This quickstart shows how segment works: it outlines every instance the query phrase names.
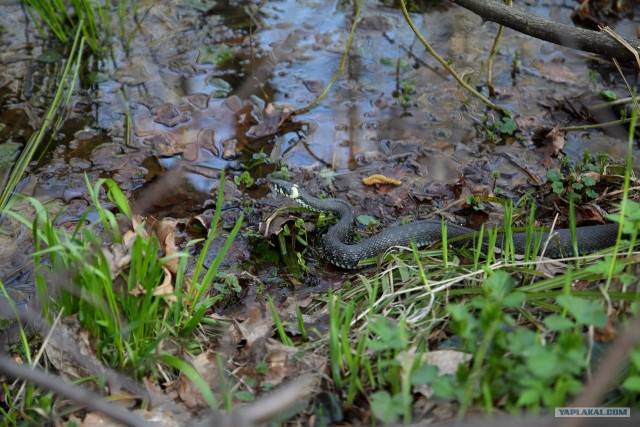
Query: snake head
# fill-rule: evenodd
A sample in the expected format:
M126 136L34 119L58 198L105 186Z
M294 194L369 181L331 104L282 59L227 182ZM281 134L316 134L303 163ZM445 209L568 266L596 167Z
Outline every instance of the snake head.
M283 180L277 179L273 179L269 178L267 181L273 190L282 195L291 199L296 200L300 194L299 189L297 185Z

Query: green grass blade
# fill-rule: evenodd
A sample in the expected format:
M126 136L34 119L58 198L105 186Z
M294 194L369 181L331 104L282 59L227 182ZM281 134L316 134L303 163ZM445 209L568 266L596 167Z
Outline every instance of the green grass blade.
M172 355L164 353L158 356L159 361L179 371L194 383L211 409L215 411L218 406L217 401L210 387L193 366L183 360L179 359Z

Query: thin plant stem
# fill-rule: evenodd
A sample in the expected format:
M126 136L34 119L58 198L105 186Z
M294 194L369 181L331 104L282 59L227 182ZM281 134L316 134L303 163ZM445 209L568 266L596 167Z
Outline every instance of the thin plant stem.
M364 4L364 0L360 0L357 7L356 12L346 45L344 52L343 52L340 64L338 68L325 88L317 98L307 106L294 112L297 115L302 114L307 112L317 105L321 100L325 98L329 91L344 69L355 33L360 15Z
M625 214L628 210L628 202L630 183L630 179L633 163L633 149L635 138L635 128L638 116L638 110L634 107L632 110L628 135L628 147L626 159L623 193L620 209L620 225L614 249L614 254L617 254L622 236ZM615 258L611 262L604 289L607 293L608 291L615 273ZM634 105L636 102L636 94L632 93L634 100Z
M493 44L489 57L487 61L487 85L491 96L495 96L495 89L493 85L493 74L492 70L494 57L495 57L499 50L502 34L503 34L504 26L500 25ZM505 2L510 8L512 5L512 0L505 0Z
M563 131L575 131L595 129L602 128L610 127L624 124L628 123L632 120L629 118L623 119L606 122L589 125L572 126L562 127L558 128Z
M497 105L492 102L486 97L477 91L462 79L448 63L433 49L422 35L412 20L408 12L406 5L406 0L401 0L400 3L403 13L407 22L417 37L425 47L428 53L434 57L455 79L462 87L482 101L489 107L507 116L510 116L509 112L504 108Z
M44 138L45 134L53 123L56 116L64 100L65 91L73 91L73 85L68 81L72 68L77 62L81 60L81 52L84 45L84 37L81 38L82 20L77 28L72 48L61 78L61 83L56 92L49 108L39 129L32 136L14 166L10 176L0 196L0 213L3 211L12 195L26 168L31 161L37 148L41 143ZM79 68L75 68L76 72Z

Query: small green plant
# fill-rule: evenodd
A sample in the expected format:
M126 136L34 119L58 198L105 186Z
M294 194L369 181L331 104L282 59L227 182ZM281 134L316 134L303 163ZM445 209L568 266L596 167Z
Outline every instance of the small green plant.
M602 90L597 92L597 95L601 96L604 100L611 102L617 100L618 98L616 94L616 93L611 90L607 89L608 90Z
M305 223L302 218L296 218L292 226L288 223L284 224L282 231L278 236L278 240L280 248L280 252L290 272L295 275L299 275L310 271L303 256L309 246L309 237L307 233ZM298 249L300 244L303 249Z
M629 374L622 384L623 401L627 404L631 404L637 402L635 400L640 393L640 347L636 346L629 356L630 361Z
M359 215L356 217L356 221L366 227L368 231L373 231L380 225L380 221L373 217L369 215Z
M395 60L388 57L383 57L379 59L381 64L387 66L394 66L396 69L396 89L393 91L392 96L398 99L403 107L408 107L412 105L417 91L416 85L403 77L403 74L408 72L412 69L410 65L406 60L399 58Z
M544 321L546 330L535 332L525 326L519 326L514 319L515 310L526 300L526 294L515 289L515 281L505 272L498 271L490 274L483 284L483 294L475 297L468 304L450 305L447 310L451 316L451 328L462 341L461 349L473 355L471 366L461 365L456 375L445 377L451 383L445 386L441 382L434 391L446 398L455 398L461 402L460 413L464 414L477 400L490 408L499 400L503 401L508 409L525 408L536 411L542 406L552 407L565 405L567 399L581 390L581 377L587 365L588 345L581 332L584 327L590 325L601 327L607 322L601 303L571 295L557 296L557 304L566 311L564 315L556 314L547 316ZM547 336L556 335L553 343L542 338Z
M224 295L231 295L239 293L242 291L238 278L234 275L224 274L219 274L217 277L222 281L214 283L214 288L219 292Z
M290 181L293 179L293 174L289 171L287 167L283 166L278 170L274 171L271 176L274 178Z
M336 174L335 170L328 168L324 167L326 168L322 168L319 174L320 177L324 179L324 180L327 185L331 185L333 182L335 178Z
M241 175L237 176L234 176L234 183L240 188L243 193L244 194L248 188L249 188L254 184L254 180L249 173L250 172L244 171Z
M563 158L562 167L552 169L547 172L547 178L551 184L553 192L574 202L594 199L598 197L598 193L596 188L600 175L604 173L605 168L609 162L608 156L604 155L599 155L593 158L586 149L581 163L574 166L569 165L566 157Z
M402 106L407 107L411 106L414 101L414 97L417 92L416 86L412 83L406 80L400 82L397 89L393 93L393 97L398 98Z
M499 119L493 119L487 115L484 116L482 125L481 126L485 134L486 141L491 141L498 144L504 143L510 139L517 139L521 138L517 134L519 130L517 122L504 112Z
M238 47L230 46L224 43L210 46L201 46L197 59L197 64L213 64L218 67L222 67L236 57L239 49Z
M511 75L512 79L515 79L518 73L519 74L520 73L522 65L521 57L521 53L520 50L516 50L514 54L512 61L511 68Z
M495 195L499 195L502 191L501 188L497 187L497 183L499 178L500 178L500 173L498 170L494 170L492 173L493 182L492 187L492 191Z
M234 182L238 187L242 193L241 201L242 205L243 212L246 214L251 214L253 211L254 203L253 199L246 195L247 190L254 184L254 180L251 176L249 172L245 171L240 175L234 176Z
M246 162L245 167L246 171L252 171L259 167L259 166L272 164L268 155L264 152L261 147L260 151L256 152L251 155L251 159ZM284 166L283 169L287 169ZM284 179L286 178L281 178Z
M485 210L485 206L483 202L481 197L472 195L470 195L466 197L465 203L469 206L470 206L476 211L483 211Z

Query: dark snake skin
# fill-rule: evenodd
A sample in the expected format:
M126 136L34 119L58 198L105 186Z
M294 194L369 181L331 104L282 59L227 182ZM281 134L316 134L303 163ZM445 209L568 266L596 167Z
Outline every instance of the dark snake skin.
M331 227L321 240L326 259L336 266L346 269L357 269L361 260L376 256L395 246L408 246L413 240L418 247L430 246L442 240L442 224L440 220L419 220L403 225L388 228L373 236L354 244L349 243L356 215L353 207L344 200L332 198L320 199L312 196L295 184L275 179L268 179L269 184L276 192L296 201L300 205L313 211L336 214L340 219L337 224ZM618 223L576 228L576 238L578 251L582 255L610 247L614 245L618 234ZM556 229L550 240L547 232L535 231L528 241L533 242L539 241L549 242L544 255L553 258L573 256L573 242L569 229ZM467 245L473 238L476 231L446 221L447 240L455 246ZM512 233L515 252L523 255L526 251L527 241L525 233ZM502 247L502 240L498 237L497 247Z

